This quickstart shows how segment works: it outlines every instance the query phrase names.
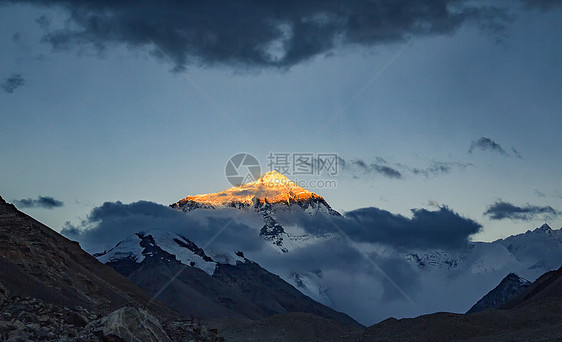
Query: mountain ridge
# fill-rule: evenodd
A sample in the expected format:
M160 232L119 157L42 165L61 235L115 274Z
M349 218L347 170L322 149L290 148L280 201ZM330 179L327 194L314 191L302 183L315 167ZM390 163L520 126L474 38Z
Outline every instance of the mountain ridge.
M232 252L225 263L215 260L206 254L204 250L185 237L177 234L159 231L136 233L125 245L129 248L133 247L130 242L136 240L137 245L143 248L139 256L138 250L132 250L127 255L123 249L117 248L98 254L97 258L121 273L147 292L154 295L158 294L160 300L187 316L195 316L206 319L262 319L275 314L290 312L305 312L336 321L343 325L362 326L345 314L336 311L311 299L276 275L269 272L257 263L247 259L241 251Z

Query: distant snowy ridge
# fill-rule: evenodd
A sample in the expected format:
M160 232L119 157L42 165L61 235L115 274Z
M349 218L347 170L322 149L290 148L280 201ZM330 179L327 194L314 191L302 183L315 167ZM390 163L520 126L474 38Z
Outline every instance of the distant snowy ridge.
M466 272L475 274L495 272L502 270L508 270L516 273L532 281L548 270L557 269L562 263L562 230L553 230L545 223L539 228L488 243L484 242L478 242L470 243L463 249L453 251L437 250L410 251L402 256L419 268L430 272L447 271Z

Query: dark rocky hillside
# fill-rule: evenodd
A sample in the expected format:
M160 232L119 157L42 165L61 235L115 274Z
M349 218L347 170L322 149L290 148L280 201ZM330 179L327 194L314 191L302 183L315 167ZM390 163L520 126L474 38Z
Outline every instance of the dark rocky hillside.
M0 196L0 341L134 341L138 342L159 341L222 341L215 330L195 320L181 320L178 313L156 301L152 301L142 290L108 266L102 264L80 248L78 244L67 239L39 222L17 210L13 205L6 203Z
M100 263L93 257L81 249L78 243L71 241L44 225L16 209L13 205L6 203L0 196L0 282L13 296L32 297L57 305L78 306L112 311L128 304L143 307L149 299L143 291L109 267ZM151 303L150 310L162 316L171 317L175 315L173 311L158 303Z

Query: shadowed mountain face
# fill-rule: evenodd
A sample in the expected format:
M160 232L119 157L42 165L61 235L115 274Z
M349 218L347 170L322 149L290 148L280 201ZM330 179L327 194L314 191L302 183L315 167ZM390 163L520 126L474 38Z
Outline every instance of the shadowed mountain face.
M98 259L127 276L130 280L149 293L154 295L158 293L158 299L184 315L206 319L246 319L257 320L277 314L291 312L304 312L335 321L342 325L360 327L358 323L345 314L336 311L313 300L276 275L269 272L256 263L244 257L241 252L233 253L230 259L230 263L218 262L207 256L203 250L185 237L165 232L155 231L149 233L139 234L118 244L114 249L97 255ZM131 253L136 249L138 254Z
M562 266L559 270L546 273L538 279L519 295L504 305L499 310L495 309L469 314L438 313L420 316L416 318L396 320L392 318L367 328L363 333L337 340L342 341L448 341L452 340L461 341L558 341L562 340L562 274Z
M128 304L142 307L149 300L143 291L109 267L100 263L93 257L81 249L78 243L70 241L48 227L19 211L13 205L6 203L0 196L0 282L13 296L34 297L53 304L71 306L77 306L104 311L114 310ZM150 310L162 317L170 317L176 315L173 311L157 303L150 305Z
M532 284L525 279L513 273L509 273L498 285L475 304L467 313L473 313L482 311L486 309L495 308L499 308L506 303L520 294Z

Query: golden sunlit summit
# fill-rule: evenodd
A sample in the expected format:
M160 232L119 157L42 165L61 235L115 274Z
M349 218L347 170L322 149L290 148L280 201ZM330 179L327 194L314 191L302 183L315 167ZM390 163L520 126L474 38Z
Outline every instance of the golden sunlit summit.
M276 171L271 171L266 173L258 180L227 189L221 192L189 196L172 205L172 207L180 207L188 203L197 203L198 205L214 207L230 206L234 203L248 206L259 203L283 203L290 204L298 202L306 202L312 200L317 200L324 202L322 197L301 187L282 174Z

